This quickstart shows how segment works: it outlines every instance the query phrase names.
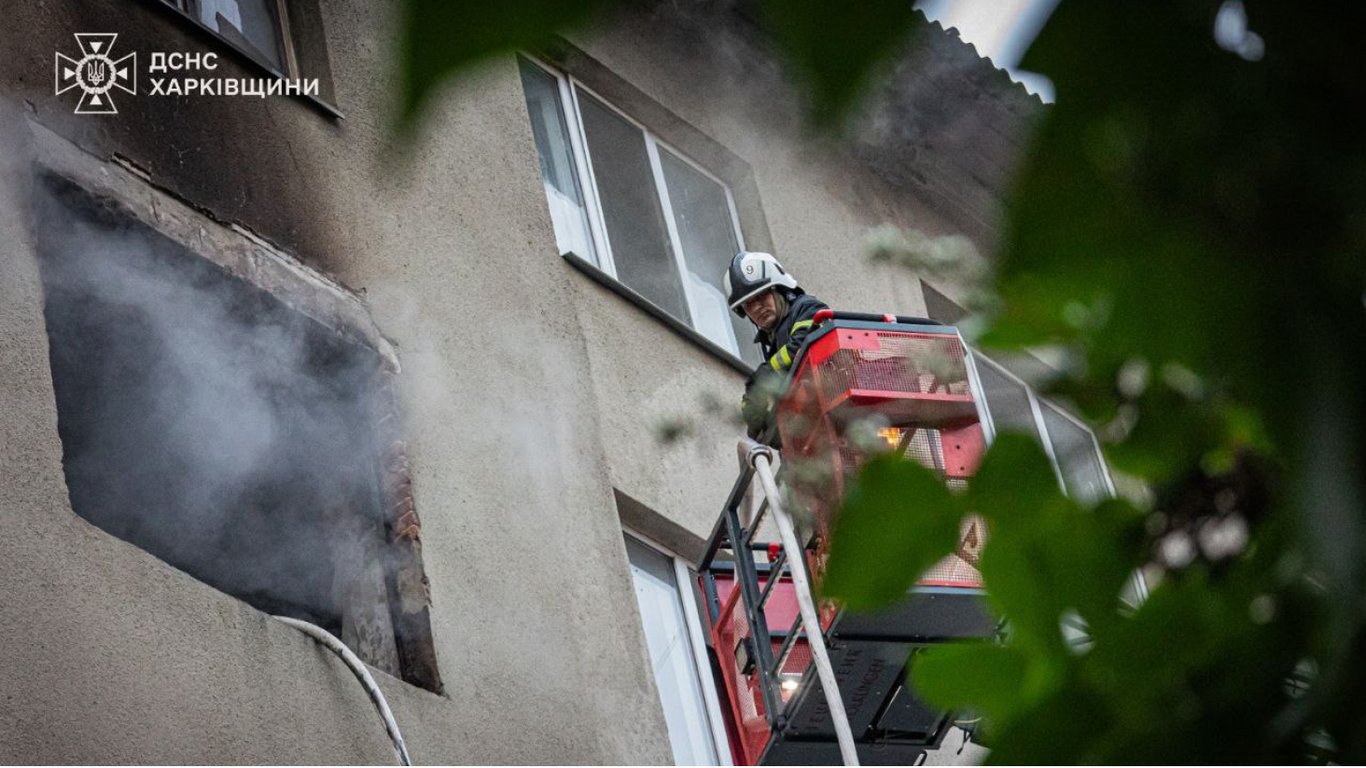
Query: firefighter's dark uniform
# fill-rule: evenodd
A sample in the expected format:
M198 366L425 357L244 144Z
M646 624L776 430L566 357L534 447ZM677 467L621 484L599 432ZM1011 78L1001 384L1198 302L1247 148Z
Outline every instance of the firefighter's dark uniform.
M829 308L824 303L812 296L800 293L789 295L789 307L771 332L760 330L754 340L761 345L765 359L748 378L742 404L742 411L751 437L757 438L771 427L777 399L781 395L788 372L799 350L813 327L813 317L818 311Z

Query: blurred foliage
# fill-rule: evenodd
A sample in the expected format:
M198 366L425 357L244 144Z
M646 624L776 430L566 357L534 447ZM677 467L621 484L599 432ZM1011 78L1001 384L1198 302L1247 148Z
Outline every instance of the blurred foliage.
M1352 43L1366 28L1360 7L1313 14L1287 4L1188 2L1117 6L1072 1L1061 3L1022 65L1053 78L1059 103L1048 109L1008 202L1008 227L995 281L1003 310L980 342L989 346L1049 345L1069 353L1054 394L1071 402L1100 428L1112 463L1157 488L1155 507L1142 513L1114 500L1083 511L1046 484L1026 482L1025 444L999 439L964 502L917 497L918 515L955 519L970 508L988 518L991 536L981 564L993 608L1011 621L1006 641L926 652L913 669L914 682L931 701L982 713L992 762L1169 763L1366 760L1366 584L1366 465L1366 292L1366 143L1348 108L1366 96ZM857 551L875 542L842 519L827 586L853 605L880 595L846 575L864 568ZM1149 600L1133 611L1119 600L1123 575L1144 564L1165 569ZM1067 645L1061 629L1075 612L1093 640L1083 650ZM915 566L950 549L927 541L907 562ZM890 492L886 471L862 478Z
M1155 507L1141 510L1115 499L1086 507L1061 495L1035 444L1007 434L996 441L968 492L951 495L922 468L882 458L868 464L838 520L825 589L853 606L870 608L899 598L927 565L952 549L961 516L972 511L988 519L990 538L981 562L993 609L1010 620L1004 641L937 648L917 657L913 682L934 703L980 712L994 763L1366 762L1366 372L1366 126L1352 116L1366 95L1357 45L1366 27L1366 6L1204 1L1110 4L1066 0L1055 11L1022 65L1053 79L1059 103L1047 108L1007 203L1007 225L994 276L1002 310L981 342L993 348L1045 344L1068 352L1055 393L1093 421L1113 465L1154 486ZM817 123L831 124L849 106L909 29L909 2L834 5L806 0L765 0L760 4L777 50L806 84ZM428 0L404 0L404 118L410 122L442 76L492 53L536 44L609 8L613 0L521 0L453 6ZM1140 566L1163 573L1148 599L1136 608L1120 599L1125 579ZM1062 626L1085 625L1090 643L1069 643ZM891 244L943 260L945 249Z
M856 567L833 569L826 574L824 590L842 596L852 609L875 609L904 596L919 574L956 547L959 534L959 517L964 513L958 500L935 475L890 453L871 459L862 469L859 483L848 492L831 545L831 561L856 563Z

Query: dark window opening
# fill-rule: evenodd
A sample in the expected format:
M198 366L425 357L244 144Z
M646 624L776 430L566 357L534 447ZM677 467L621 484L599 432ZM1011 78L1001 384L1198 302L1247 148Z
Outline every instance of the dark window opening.
M276 0L162 0L184 13L242 52L278 73L289 75L293 73L287 61L287 45L284 34L285 16L283 5Z
M64 470L74 512L93 524L262 611L311 621L336 634L368 664L430 690L439 691L417 532L401 444L391 432L396 422L391 387L380 355L349 333L326 326L151 229L112 202L94 197L66 180L49 177L36 199L40 260Z
M335 117L340 117L328 58L326 33L318 0L146 0L179 20L181 24L195 30L212 51L259 69L277 78L317 82L316 94L300 97ZM221 60L217 71L209 74L214 78L223 73Z

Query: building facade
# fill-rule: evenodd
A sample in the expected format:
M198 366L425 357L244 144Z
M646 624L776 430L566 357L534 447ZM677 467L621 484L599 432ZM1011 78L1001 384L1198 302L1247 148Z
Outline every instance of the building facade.
M944 30L926 24L848 139L818 138L804 125L799 101L754 19L731 4L636 5L544 49L500 56L454 80L435 97L412 144L395 143L397 29L392 6L353 0L64 0L9 9L0 68L0 308L0 475L6 534L0 541L0 762L383 763L393 749L363 690L333 654L270 614L300 617L334 631L373 668L417 763L704 763L730 760L688 576L735 477L737 427L728 414L758 353L719 292L721 270L736 249L769 250L829 305L909 315L951 314L964 285L865 259L868 232L885 226L964 238L991 253L1003 187L1039 103ZM271 81L317 80L316 91L260 96L192 93L170 80ZM1024 385L1002 373L1003 387L1044 418ZM109 73L86 67L107 44Z

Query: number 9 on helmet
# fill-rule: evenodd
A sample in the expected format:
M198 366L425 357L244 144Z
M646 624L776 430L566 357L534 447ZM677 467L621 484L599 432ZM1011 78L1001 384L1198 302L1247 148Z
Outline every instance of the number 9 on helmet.
M744 317L742 306L749 299L773 288L782 288L794 293L803 292L794 277L788 274L774 256L768 253L743 251L735 255L723 281L730 308L738 315Z

